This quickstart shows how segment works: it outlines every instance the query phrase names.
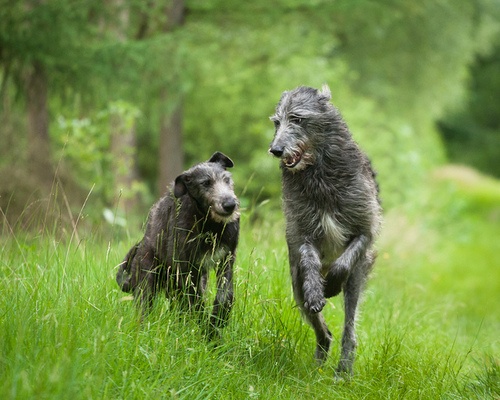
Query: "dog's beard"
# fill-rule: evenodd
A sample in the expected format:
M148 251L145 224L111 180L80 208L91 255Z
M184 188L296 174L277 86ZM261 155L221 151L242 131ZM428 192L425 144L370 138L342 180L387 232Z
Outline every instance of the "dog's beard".
M236 209L230 214L221 214L216 211L214 207L211 206L209 211L210 215L210 219L218 223L222 223L225 224L237 221L240 215L239 210L240 209Z

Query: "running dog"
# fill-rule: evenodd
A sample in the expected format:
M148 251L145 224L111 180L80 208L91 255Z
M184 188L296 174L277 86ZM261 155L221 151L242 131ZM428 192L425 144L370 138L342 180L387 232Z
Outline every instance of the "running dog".
M342 291L344 295L345 320L342 338L341 355L336 372L351 374L356 348L355 320L360 296L376 256L373 245L381 226L381 210L375 173L368 158L359 148L339 112L330 102L331 94L327 85L320 90L308 87L300 87L283 93L271 119L275 126L275 135L268 152L281 160L283 208L286 221L286 235L294 296L295 300L305 319L314 329L316 336L315 357L319 364L325 361L333 338L321 312L326 303L326 298L338 295Z
M232 160L220 152L215 152L208 161L196 165L179 175L168 189L168 193L153 206L150 212L143 239L132 247L121 264L117 276L117 283L124 292L132 292L144 314L148 311L157 292L163 289L169 298L178 300L182 309L202 311L203 307L203 295L205 291L210 267L215 267L217 279L217 291L209 324L208 335L209 339L213 339L227 322L233 303L233 264L235 259L239 233L239 202L234 192L232 176L226 169L234 166Z

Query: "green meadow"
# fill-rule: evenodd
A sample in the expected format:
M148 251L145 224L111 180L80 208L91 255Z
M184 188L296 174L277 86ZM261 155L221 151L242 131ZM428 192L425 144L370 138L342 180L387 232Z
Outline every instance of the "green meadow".
M358 352L354 376L347 380L334 380L334 369L338 359L343 317L341 296L327 303L324 312L334 337L331 354L325 365L318 367L313 360L314 340L313 330L303 323L292 298L282 215L267 202L243 213L235 279L236 302L228 324L217 347L206 343L194 317L177 312L175 304L159 297L151 314L141 323L129 296L119 290L114 280L117 265L133 242L141 237L140 229L106 234L99 230L84 230L68 232L59 239L53 234L54 226L47 226L37 233L27 233L3 221L0 244L0 398L5 399L267 399L500 399L500 274L499 261L500 183L460 167L443 167L429 177L429 185L409 206L391 209L386 215L383 233L378 243L379 257L365 293L358 325Z
M0 0L0 400L177 399L405 399L500 399L500 0L383 0L244 0ZM327 362L319 368L314 361L315 336L312 329L303 322L293 299L282 210L279 162L267 153L274 131L270 117L283 92L301 85L319 88L326 83L356 142L373 163L385 212L381 236L377 241L378 257L360 307L357 356L352 379L335 379L344 316L342 295L328 301L323 311L334 338ZM241 203L241 232L235 268L235 304L218 345L205 341L196 315L181 313L176 302L159 295L150 314L142 321L129 294L120 291L115 281L117 267L131 246L140 240L148 208L183 170L210 157L217 150L229 156L235 164L231 171ZM215 294L213 272L207 295L207 315Z

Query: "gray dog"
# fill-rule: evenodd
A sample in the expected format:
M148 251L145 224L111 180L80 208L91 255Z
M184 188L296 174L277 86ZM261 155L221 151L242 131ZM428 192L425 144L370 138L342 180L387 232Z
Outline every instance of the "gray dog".
M326 359L332 339L331 334L321 313L327 298L344 293L345 318L340 359L337 369L337 373L351 373L355 356L356 342L355 326L356 312L361 292L376 257L373 244L381 226L381 208L378 196L378 187L370 161L354 141L338 110L329 102L331 97L329 88L325 85L321 91L305 86L282 94L274 115L270 118L275 124L275 135L268 151L281 160L283 199L290 267L295 300L304 317L315 331L317 344L315 354L316 359L320 364Z
M203 310L203 294L206 288L209 269L212 265L216 268L217 282L217 291L210 320L208 332L209 339L213 339L219 329L226 324L233 302L233 269L239 233L239 202L234 193L232 177L226 168L233 167L233 162L222 153L216 151L208 161L196 165L178 176L166 195L153 206L150 212L144 237L140 242L132 247L121 264L117 276L117 281L121 289L126 292L132 292L141 307L147 312L151 305L155 294L160 290L166 291L168 297L178 299L182 308L192 310Z

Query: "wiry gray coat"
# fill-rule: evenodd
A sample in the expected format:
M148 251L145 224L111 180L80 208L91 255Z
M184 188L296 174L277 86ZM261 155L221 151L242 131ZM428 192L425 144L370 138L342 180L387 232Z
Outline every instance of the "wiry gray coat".
M341 355L338 372L351 372L356 348L355 324L356 312L360 294L375 258L373 243L379 231L381 222L381 209L378 197L378 188L370 161L354 141L338 110L330 102L330 90L325 86L321 91L306 87L301 87L289 92L284 92L271 119L275 124L276 132L269 151L281 160L283 195L283 205L286 221L286 234L295 299L305 318L315 330L317 341L315 356L320 363L326 359L332 338L321 313L327 299L344 291L345 319Z
M159 200L151 209L143 239L132 247L121 264L117 276L117 282L123 291L133 293L139 304L146 311L150 306L154 296L160 290L165 291L168 297L177 299L183 308L199 310L203 307L203 294L206 287L209 268L215 267L217 276L217 292L209 325L208 334L211 339L217 333L216 329L226 324L233 302L233 265L235 258L239 232L239 213L238 200L234 193L231 175L226 169L233 166L232 160L218 151L206 162L198 164L178 176L166 195Z

